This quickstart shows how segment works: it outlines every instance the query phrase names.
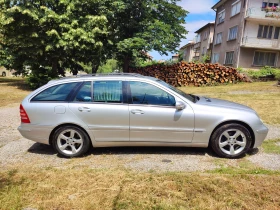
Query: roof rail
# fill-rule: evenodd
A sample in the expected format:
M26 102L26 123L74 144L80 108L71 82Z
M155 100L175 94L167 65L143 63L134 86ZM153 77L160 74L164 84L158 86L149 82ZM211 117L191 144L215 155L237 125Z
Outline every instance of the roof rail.
M61 79L73 78L88 77L103 76L130 76L139 77L143 77L143 75L135 73L97 73L93 74L88 74L76 75L64 77L58 78Z

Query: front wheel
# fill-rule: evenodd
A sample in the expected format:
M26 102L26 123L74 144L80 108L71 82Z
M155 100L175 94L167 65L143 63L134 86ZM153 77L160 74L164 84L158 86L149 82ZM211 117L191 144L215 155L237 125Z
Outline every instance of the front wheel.
M54 147L58 153L66 157L75 157L80 156L88 151L88 150L90 146L90 142L89 138L85 132L81 129L75 126L64 126L55 131L54 137L52 141Z
M247 128L242 125L233 123L231 124L227 124L220 127L214 132L211 138L210 143L212 148L217 155L221 157L230 158L239 158L245 155L245 153L249 150L252 143L252 137L250 133Z

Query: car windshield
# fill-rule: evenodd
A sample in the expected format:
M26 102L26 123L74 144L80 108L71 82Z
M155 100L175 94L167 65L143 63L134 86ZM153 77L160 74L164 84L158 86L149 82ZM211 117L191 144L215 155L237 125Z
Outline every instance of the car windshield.
M189 100L195 103L198 99L198 97L194 95L188 94L180 90L165 82L161 80L157 80L157 82L164 86L169 88L180 95Z

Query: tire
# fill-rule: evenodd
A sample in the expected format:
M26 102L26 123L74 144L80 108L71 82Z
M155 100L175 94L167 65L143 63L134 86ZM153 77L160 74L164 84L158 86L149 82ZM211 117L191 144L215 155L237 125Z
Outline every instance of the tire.
M250 133L247 128L242 125L233 123L231 124L227 124L220 127L216 130L214 132L211 137L210 142L211 147L218 156L225 158L238 158L243 157L250 148L250 147L252 143L252 137Z
M60 154L65 157L76 157L80 156L84 154L89 150L90 146L90 141L88 135L81 129L75 126L64 126L55 131L55 132L53 136L52 143L56 151Z
M6 77L6 72L2 72L2 76L5 77Z

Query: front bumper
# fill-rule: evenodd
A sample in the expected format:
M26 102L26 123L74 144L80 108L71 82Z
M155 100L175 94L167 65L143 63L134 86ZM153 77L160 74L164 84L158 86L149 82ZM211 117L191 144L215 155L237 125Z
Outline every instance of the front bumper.
M255 133L255 143L253 147L253 148L257 148L257 147L261 146L262 143L265 139L268 133L269 130L263 123L262 126L257 129Z

